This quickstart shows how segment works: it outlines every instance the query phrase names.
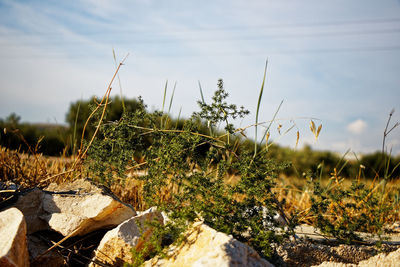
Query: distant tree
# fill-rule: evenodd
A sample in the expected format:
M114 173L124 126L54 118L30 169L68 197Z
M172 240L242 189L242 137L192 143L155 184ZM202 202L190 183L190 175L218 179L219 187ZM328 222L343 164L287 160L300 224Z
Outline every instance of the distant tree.
M83 130L86 122L93 110L97 104L93 96L90 100L79 100L75 102L71 103L68 111L66 115L66 121L69 125L71 140L70 140L72 148L73 147L80 143ZM121 98L119 96L111 97L107 111L105 121L115 121L120 119L124 111ZM125 109L126 112L133 112L137 109L139 105L139 101L136 99L124 99ZM95 130L95 125L96 121L92 120L88 124L84 134L85 138L92 136Z
M19 125L20 117L15 113L11 113L9 116L4 119L0 119L0 129L1 127L0 136L0 145L6 147L13 149L18 149L21 143L18 137L11 133L16 129L17 129Z
M10 125L11 126L17 126L19 124L21 117L19 116L15 113L11 113L6 119L6 123Z
M65 146L66 127L57 125L47 124L40 124L20 123L21 117L14 113L12 113L4 119L0 119L0 146L6 147L10 149L19 150L25 152L30 152L34 151L38 153L42 153L46 155L58 156L62 153Z
M392 174L391 177L390 178L400 178L400 169L398 166L395 170L395 166L399 164L400 160L400 157L395 158L395 157L386 154L382 154L382 152L376 152L374 153L365 155L361 158L360 163L366 167L364 171L366 178L370 178L372 179L376 177L380 177L380 178L384 177L385 173L388 174ZM392 169L394 172L392 173Z

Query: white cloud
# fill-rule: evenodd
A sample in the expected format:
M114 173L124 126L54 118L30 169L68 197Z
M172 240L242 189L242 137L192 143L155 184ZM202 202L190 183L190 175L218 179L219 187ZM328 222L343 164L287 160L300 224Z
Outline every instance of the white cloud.
M347 125L347 130L354 134L358 134L356 135L363 133L367 127L367 123L363 120L362 119L358 119L354 121Z

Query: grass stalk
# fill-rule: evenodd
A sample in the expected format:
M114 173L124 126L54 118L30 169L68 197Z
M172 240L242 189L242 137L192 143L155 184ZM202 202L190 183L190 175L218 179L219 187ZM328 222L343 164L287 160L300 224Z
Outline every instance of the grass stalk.
M162 106L162 112L164 112L165 103L167 91L168 84L168 80L167 79L165 84L164 91Z
M168 114L170 114L171 109L173 101L174 96L177 83L176 81L173 88L172 96L171 94L171 96L168 110Z
M72 169L74 169L80 161L86 154L88 150L93 142L101 125L103 119L105 115L105 113L108 103L110 94L112 89L112 85L114 80L118 73L120 68L124 63L129 54L119 63L119 64L113 76L101 101L89 116L86 122L82 133L81 146L79 153L77 157L72 166ZM88 123L93 115L97 112L98 109L102 106L103 102L105 102L103 110L100 118L95 130L94 134L93 134L91 139L84 152L82 152L83 147L84 133Z
M268 133L270 132L270 127L271 129L272 124L276 119L276 117L284 101L285 100L282 100L279 105L273 116L272 120L269 121L269 124L264 132L264 134L259 144L261 144L265 139ZM268 149L268 145L266 144L265 148Z
M165 84L163 97L162 108L161 112L164 113L165 104L167 91L168 85L168 81L167 79ZM164 127L164 115L162 115L160 124L160 128L163 129Z
M122 103L123 111L125 114L126 109L123 96L122 91L122 87L120 78L119 73L117 73L117 77L120 90L121 103ZM113 57L115 65L116 69L118 65L118 63L117 65L116 54L114 48L112 49L113 53Z
M180 108L176 122L175 129L179 128L178 127L178 124L181 116L182 108L181 106Z
M72 146L72 155L77 155L75 154L76 152L76 135L77 127L78 117L80 109L80 106L81 102L78 102L77 112L75 118L74 124L73 135L71 142Z
M258 147L257 141L258 123L259 111L262 98L263 94L266 77L266 73L268 64L268 60L266 60L263 79L261 87L257 104L256 116L255 121L255 136L254 153L254 158L257 154L257 145Z
M199 88L201 97L202 104L206 105L204 104L206 104L204 97L203 92L200 81L198 81ZM209 120L207 123L210 133L210 136L213 136L212 125L211 127Z
M200 81L198 81L199 88L202 102L204 104L206 104L203 93Z

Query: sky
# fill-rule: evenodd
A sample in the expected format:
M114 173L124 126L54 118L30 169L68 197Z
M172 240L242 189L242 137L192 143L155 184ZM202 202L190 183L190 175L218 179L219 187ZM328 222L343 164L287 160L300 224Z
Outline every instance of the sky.
M66 1L44 0L0 0L0 118L5 118L14 111L24 122L65 124L65 116L71 102L103 95L115 71L114 50L118 62L128 55L119 73L120 86L117 79L113 86L113 95L123 94L127 98L142 96L150 110L161 109L165 84L168 80L167 98L170 99L175 82L176 88L170 115L187 117L198 108L196 101L200 98L199 81L207 103L217 88L218 79L223 79L225 88L230 94L228 102L244 106L251 111L249 116L234 123L238 128L254 124L258 98L267 59L268 64L264 91L259 114L259 122L270 122L278 109L276 119L272 125L271 140L285 146L296 148L296 131L300 134L298 148L307 144L318 150L331 150L342 154L349 149L355 153L370 153L381 149L384 131L391 109L395 109L389 127L400 120L400 0L264 0L162 1L140 0L74 0ZM386 140L387 149L400 155L400 126L389 134ZM309 129L310 119L323 127L317 141ZM249 128L246 133L250 138L254 136L254 128ZM260 136L264 128L259 126Z

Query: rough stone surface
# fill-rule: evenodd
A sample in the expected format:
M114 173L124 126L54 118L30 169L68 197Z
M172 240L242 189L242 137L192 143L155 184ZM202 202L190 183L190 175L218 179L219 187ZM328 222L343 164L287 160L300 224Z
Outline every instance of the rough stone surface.
M144 236L146 239L150 236L152 231L151 227L146 226L146 222L149 222L153 220L157 220L162 223L163 219L161 213L154 208L152 208L144 212L140 212L140 215L134 217L125 221L115 228L106 233L96 250L95 255L93 259L113 266L123 266L123 262L132 262L132 256L131 249L139 245L141 241L140 238ZM93 263L88 266L100 266Z
M20 197L15 205L26 215L28 224L28 233L32 233L41 230L51 230L56 231L65 236L83 235L95 230L115 226L137 214L132 207L119 201L110 191L103 187L96 185L88 179L80 179L73 182L60 185L52 184L44 190L35 189Z
M400 221L397 221L392 224L390 225L385 225L385 227L384 227L386 231L392 234L400 233Z
M30 257L31 267L56 266L62 266L64 263L64 259L62 255L57 252L57 250L53 250L45 254L44 254L50 246L38 237L34 235L28 235L28 249Z
M384 267L395 266L400 266L400 249L397 250L388 254L383 253L375 256L367 260L362 261L357 265L360 266L364 267L371 266L380 266Z
M39 231L48 229L48 223L44 220L39 217L44 214L43 205L43 200L45 193L41 190L37 188L34 188L18 198L17 202L14 206L21 211L24 215L26 221L27 227L27 233L30 234Z
M261 258L254 249L223 233L217 231L200 222L196 222L186 235L187 239L180 247L171 246L168 253L169 258L161 259L156 257L146 262L144 266L161 266L165 267L182 266L208 266L213 267L218 266L222 267L247 266L251 267L272 266L269 262Z
M354 267L352 266L367 267L372 266L389 267L400 266L400 249L397 250L392 252L388 254L386 253L382 253L368 259L360 262L357 264L347 264L339 262L324 262L317 266L326 267Z
M29 266L29 256L27 248L26 230L26 225L24 217L21 211L15 208L10 208L0 213L0 266L5 267L11 267Z
M96 185L88 179L80 179L70 183L59 185L55 184L51 184L46 190L59 193L46 194L43 200L43 208L45 212L49 214L41 217L47 221L51 229L56 231L65 236L70 235L83 235L95 230L118 225L124 221L136 215L136 213L132 207L119 201L109 190L104 187ZM72 192L65 194L59 192Z
M341 245L331 246L324 244L302 240L284 243L277 248L277 252L281 259L281 261L276 265L283 266L311 266L320 264L324 262L339 262L342 264L349 264L348 266L354 266L350 264L357 264L381 252L376 247L372 246ZM380 249L387 252L395 250L398 246L390 246L385 244Z
M310 225L303 224L295 227L295 232L297 237L308 239L319 242L323 242L328 241L334 242L335 240L333 237L329 238L322 234L320 230ZM396 229L397 223L393 223L395 224L384 227L390 232L381 235L382 239L387 241L394 245L400 245L400 233L397 233ZM380 237L376 236L366 233L360 232L354 232L357 234L367 243L372 243L370 244L376 243L380 241Z

